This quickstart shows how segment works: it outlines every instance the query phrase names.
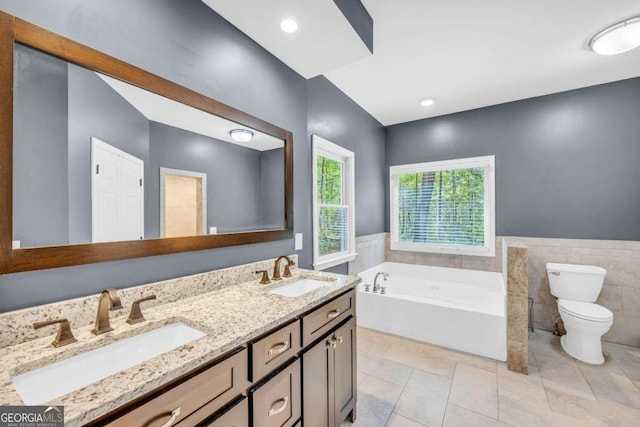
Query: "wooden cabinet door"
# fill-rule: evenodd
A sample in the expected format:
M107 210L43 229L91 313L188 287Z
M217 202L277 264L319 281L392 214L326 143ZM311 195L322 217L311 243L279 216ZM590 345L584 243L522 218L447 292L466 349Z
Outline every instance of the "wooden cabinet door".
M333 351L331 348L332 335L328 335L322 340L302 355L303 381L303 427L333 427L334 423L333 416L328 415L333 413L333 376L328 374L332 371L333 355Z
M214 419L210 419L198 425L198 427L249 427L248 410L248 398L243 397L232 404L230 404L226 411L219 415ZM188 417L183 423L185 423L185 427L192 424L188 423L189 419ZM182 427L182 422L178 427Z
M355 317L350 320L333 333L333 339L335 339L337 344L332 351L333 359L334 399L334 406L335 426L339 426L348 416L353 421L355 417L356 387L356 334Z
M300 360L297 359L281 371L268 379L263 383L257 386L251 391L252 423L253 427L291 427L299 421L301 413L301 393Z

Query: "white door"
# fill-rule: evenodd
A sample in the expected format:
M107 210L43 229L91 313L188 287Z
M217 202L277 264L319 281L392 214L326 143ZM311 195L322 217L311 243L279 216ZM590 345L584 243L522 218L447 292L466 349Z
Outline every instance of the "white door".
M91 138L92 154L92 242L107 242L140 239L144 238L144 190L143 181L144 165L143 161L96 138Z

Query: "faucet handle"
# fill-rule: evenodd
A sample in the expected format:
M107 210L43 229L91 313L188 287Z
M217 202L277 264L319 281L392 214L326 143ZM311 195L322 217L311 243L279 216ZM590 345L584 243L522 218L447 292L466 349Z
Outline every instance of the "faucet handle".
M371 285L369 284L364 284L365 293L366 292L370 292L370 289Z
M287 257L288 262L285 267L283 275L283 277L292 277L292 275L290 271L290 266L294 266L295 264L296 263L288 258Z
M259 270L261 271L256 271L255 274L261 274L260 284L270 284L271 282L269 278L268 271L266 270Z
M53 346L57 348L66 345L76 342L78 341L73 335L71 329L70 322L65 318L33 323L33 328L36 330L41 328L47 326L58 324L60 325L56 337L52 343Z
M143 315L140 308L140 303L147 301L154 300L156 299L156 295L150 295L139 299L133 302L129 316L126 322L131 325L143 322L146 320Z
M386 291L387 287L385 286L381 286L380 289L380 295L385 295L386 293Z

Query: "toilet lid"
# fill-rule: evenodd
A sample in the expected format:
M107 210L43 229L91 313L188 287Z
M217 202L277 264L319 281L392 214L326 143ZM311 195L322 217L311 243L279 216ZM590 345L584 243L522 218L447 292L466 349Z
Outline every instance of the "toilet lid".
M605 321L613 319L613 313L608 309L598 304L566 300L558 299L558 305L559 309L563 310L577 317L594 321Z

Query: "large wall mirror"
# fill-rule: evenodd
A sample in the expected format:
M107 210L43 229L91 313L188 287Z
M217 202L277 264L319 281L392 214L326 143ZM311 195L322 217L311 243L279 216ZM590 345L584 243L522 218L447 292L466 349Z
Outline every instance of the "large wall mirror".
M2 249L1 274L284 239L292 237L292 134L287 131L118 60L6 14L1 13L0 84L2 93L0 175Z

